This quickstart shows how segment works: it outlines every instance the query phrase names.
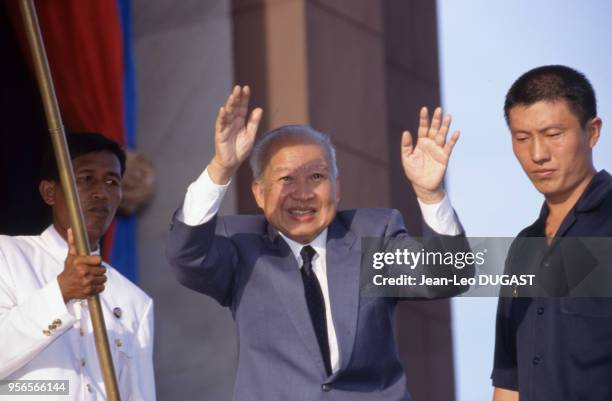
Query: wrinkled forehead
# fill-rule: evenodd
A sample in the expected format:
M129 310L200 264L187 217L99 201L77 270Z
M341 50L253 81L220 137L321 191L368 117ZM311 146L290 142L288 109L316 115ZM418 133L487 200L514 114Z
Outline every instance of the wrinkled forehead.
M265 172L273 176L289 174L302 175L309 175L313 173L317 173L330 174L330 170L329 165L325 159L316 159L314 160L304 161L293 163L273 163Z
M269 144L263 155L263 167L264 171L278 172L280 170L289 170L302 171L316 169L330 170L330 156L326 148L315 140L307 136L302 135L298 132L289 136L280 137Z

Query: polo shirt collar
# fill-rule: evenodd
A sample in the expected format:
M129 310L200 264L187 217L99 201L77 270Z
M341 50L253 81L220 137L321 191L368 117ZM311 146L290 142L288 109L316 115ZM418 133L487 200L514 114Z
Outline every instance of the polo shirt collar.
M588 212L598 207L605 199L612 190L612 177L606 170L602 170L594 175L575 205L572 209L572 211L581 212ZM543 222L547 216L549 211L547 204L544 201L539 215L538 222L542 221Z

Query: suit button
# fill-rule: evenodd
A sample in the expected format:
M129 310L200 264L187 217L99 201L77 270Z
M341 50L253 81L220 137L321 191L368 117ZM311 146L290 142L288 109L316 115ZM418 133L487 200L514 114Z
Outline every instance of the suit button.
M543 307L539 307L538 309L537 307L537 313L538 315L542 315L544 313L544 309Z
M546 261L545 260L542 264L543 267L546 268L550 268L551 266L550 262Z
M537 356L535 356L532 361L533 365L538 365L541 361L541 357Z
M332 387L331 384L327 383L323 383L321 387L323 391L327 392L331 391Z

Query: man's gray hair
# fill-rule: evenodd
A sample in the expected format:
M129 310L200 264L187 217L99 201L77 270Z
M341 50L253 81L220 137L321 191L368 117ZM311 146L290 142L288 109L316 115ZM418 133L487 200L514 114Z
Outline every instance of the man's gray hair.
M249 162L253 175L253 180L259 180L264 172L267 154L268 149L272 143L283 138L297 137L312 141L320 146L326 151L330 167L330 175L332 180L336 179L338 175L338 170L336 160L336 151L328 135L318 131L307 125L286 125L275 129L262 136L255 144L250 157Z

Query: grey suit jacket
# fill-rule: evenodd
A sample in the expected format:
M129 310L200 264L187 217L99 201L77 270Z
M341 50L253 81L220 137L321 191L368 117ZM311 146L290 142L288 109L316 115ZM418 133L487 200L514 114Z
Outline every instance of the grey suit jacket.
M240 349L234 401L312 401L316 400L343 401L410 401L404 374L394 339L394 314L397 298L368 298L360 295L361 237L390 237L404 241L406 247L421 249L421 245L408 236L400 212L389 209L359 209L339 212L329 227L326 252L329 295L340 355L340 367L337 373L327 378L306 302L299 267L289 247L275 229L260 215L241 215L218 217L200 226L190 227L175 219L172 223L167 246L167 256L180 282L187 287L210 296L231 310L237 325Z

